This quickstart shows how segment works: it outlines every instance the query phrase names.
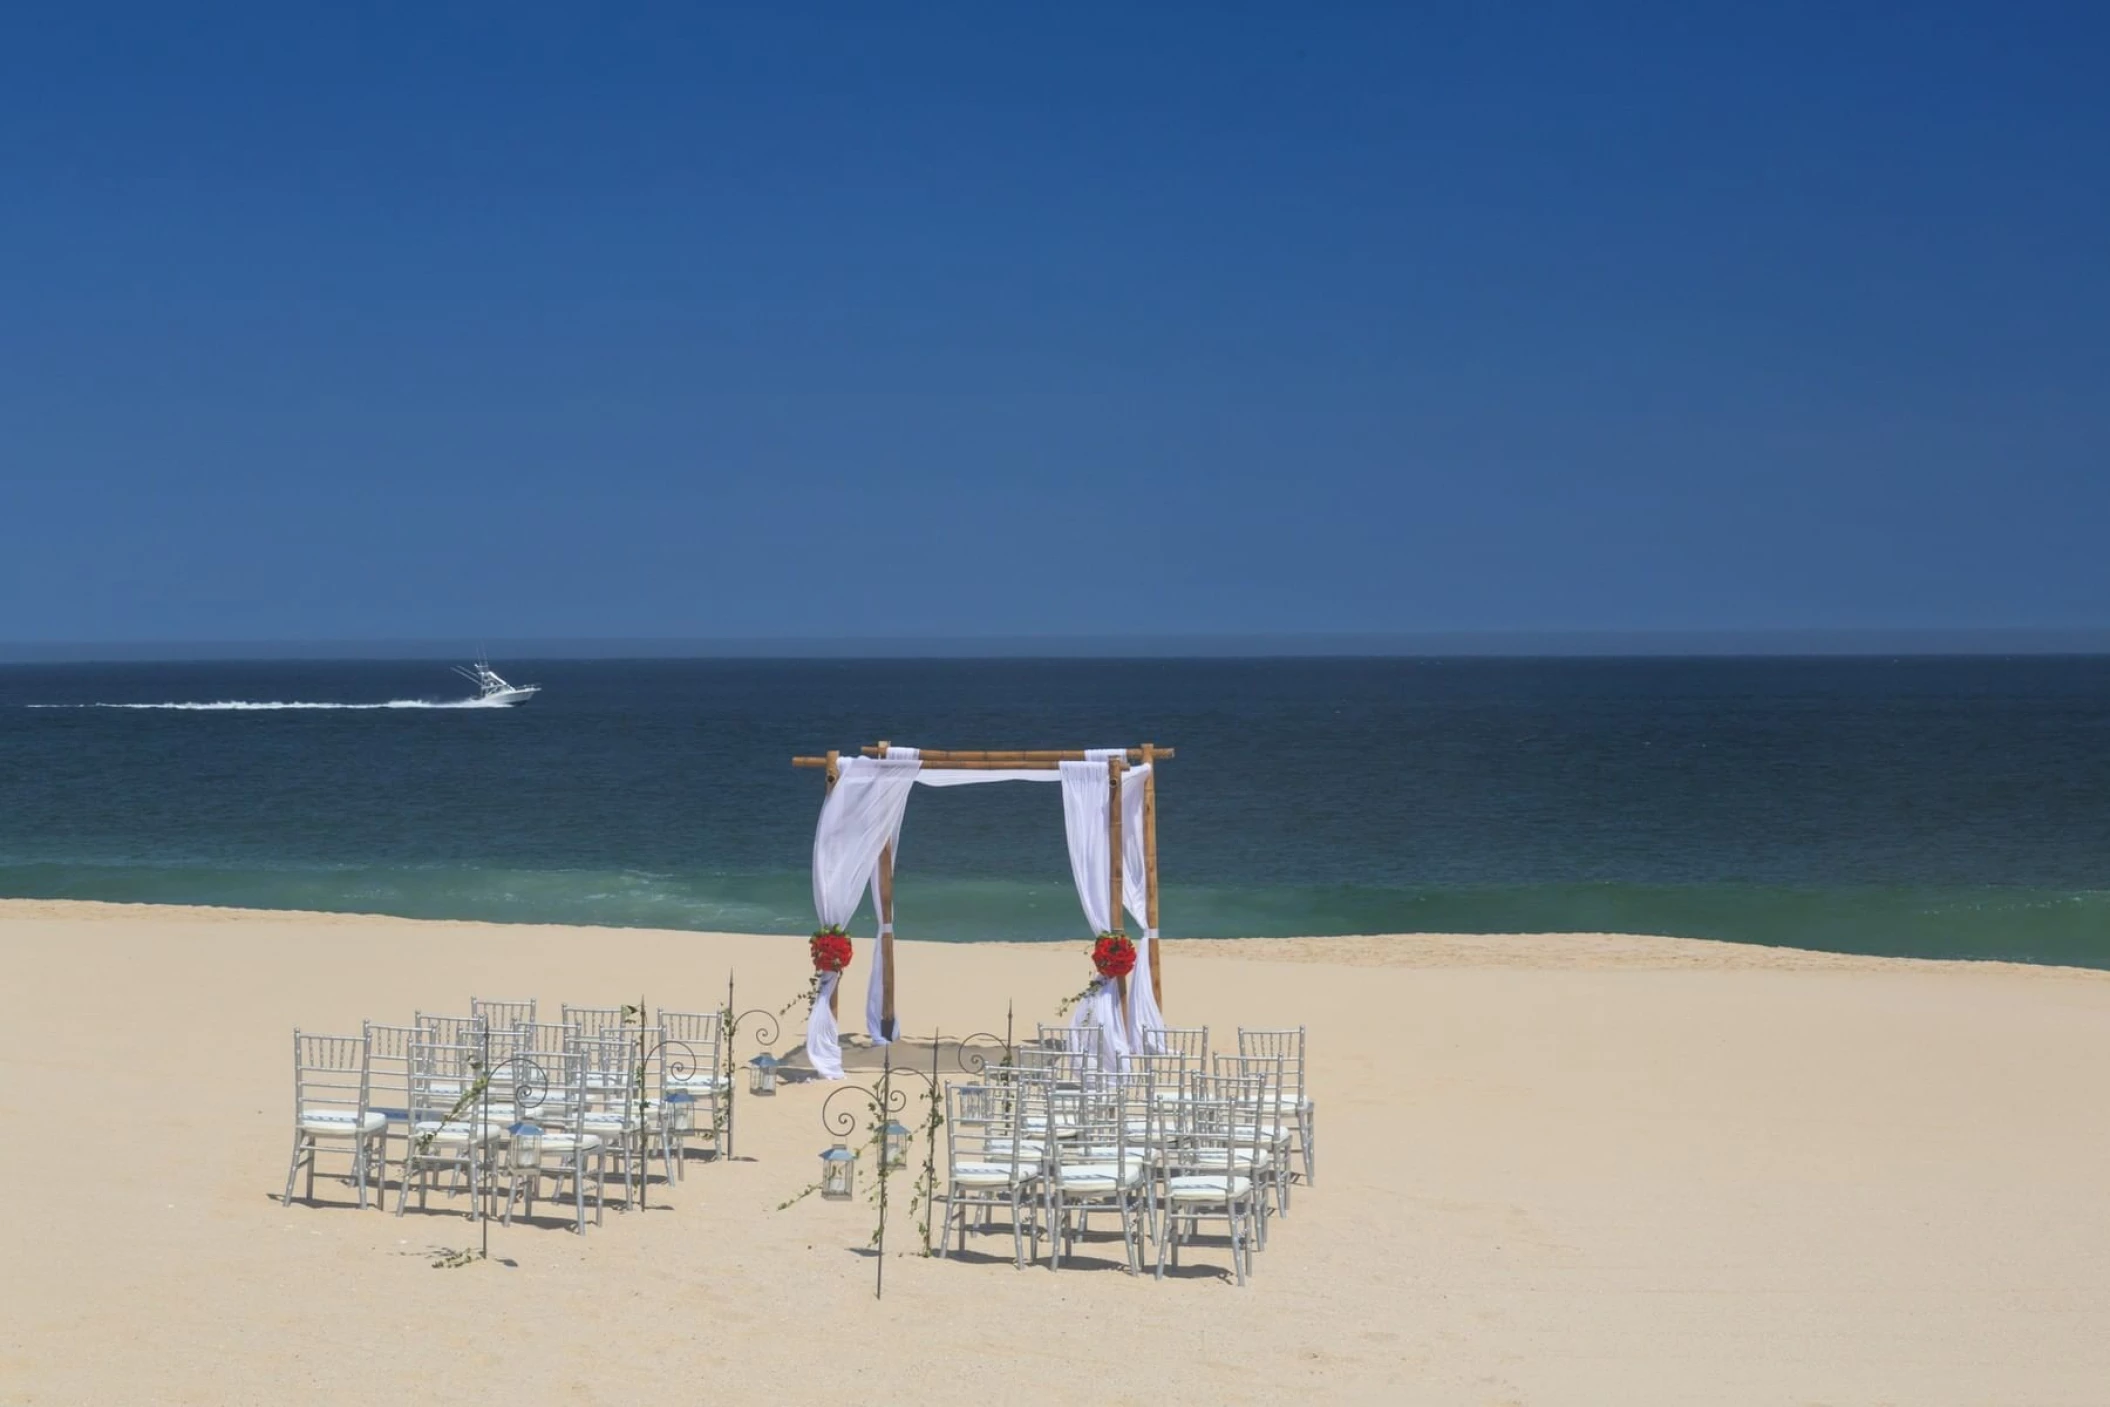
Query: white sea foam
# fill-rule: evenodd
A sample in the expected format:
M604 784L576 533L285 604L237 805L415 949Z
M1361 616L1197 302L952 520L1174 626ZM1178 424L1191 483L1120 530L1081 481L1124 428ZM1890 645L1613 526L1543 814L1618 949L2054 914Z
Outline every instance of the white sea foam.
M254 701L230 700L207 702L90 703L74 704L28 704L28 708L95 708L141 710L213 711L348 710L419 709L475 709L506 708L508 704L477 699L445 700L400 699L376 703L355 703L308 701Z

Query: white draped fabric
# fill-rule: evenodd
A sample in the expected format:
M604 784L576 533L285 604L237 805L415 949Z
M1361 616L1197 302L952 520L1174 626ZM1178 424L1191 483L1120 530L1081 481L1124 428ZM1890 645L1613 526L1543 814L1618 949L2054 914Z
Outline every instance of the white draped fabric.
M1088 923L1093 935L1112 929L1109 820L1110 790L1108 769L1103 759L1059 762L1069 852L1074 881ZM1132 1049L1114 982L1096 978L1089 993L1073 1012L1071 1026L1084 1049L1095 1054L1103 1067L1118 1069Z
M1164 1020L1154 998L1150 977L1151 946L1157 939L1157 931L1149 926L1147 864L1144 821L1145 781L1152 769L1147 763L1125 774L1122 787L1123 865L1124 905L1142 936L1137 941L1137 969L1130 982L1128 1037L1131 1050L1138 1053L1163 1053L1163 1038Z
M1058 780L1057 772L1044 769L991 769L987 770L930 771L922 773L918 778L919 785L931 787L947 787L1007 781L1050 782Z
M1110 930L1113 926L1110 907L1109 802L1109 779L1106 764L1094 761L1063 761L1058 764L1071 870L1083 910L1093 935Z
M813 856L813 889L815 909L821 926L847 925L874 873L881 851L897 837L907 799L922 765L914 755L897 758L845 758L839 763L838 780L824 803L816 832ZM827 1080L843 1079L838 1028L829 1001L841 975L826 974L808 1026L807 1052L814 1069Z

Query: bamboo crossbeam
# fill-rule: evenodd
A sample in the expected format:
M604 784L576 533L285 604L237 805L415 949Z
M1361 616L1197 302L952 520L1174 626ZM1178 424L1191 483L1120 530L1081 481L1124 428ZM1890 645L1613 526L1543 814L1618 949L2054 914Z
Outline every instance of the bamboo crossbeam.
M1060 762L1005 761L1001 760L978 761L924 760L923 770L1056 771ZM792 758L793 767L816 768L827 765L827 759L801 756Z
M1088 760L1085 750L969 750L925 749L918 754L925 763L938 762L995 761L1014 762L1051 762ZM1143 748L1129 748L1125 759L1133 764L1146 760ZM1157 759L1168 760L1176 756L1173 748L1157 748L1153 754ZM867 746L861 750L864 756L885 756L884 746Z

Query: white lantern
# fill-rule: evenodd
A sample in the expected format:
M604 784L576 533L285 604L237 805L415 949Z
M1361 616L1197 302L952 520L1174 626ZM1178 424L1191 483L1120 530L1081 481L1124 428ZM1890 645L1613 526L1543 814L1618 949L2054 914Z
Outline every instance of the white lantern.
M668 1127L670 1131L678 1135L691 1133L694 1128L694 1097L685 1091L675 1091L665 1095L665 1104Z
M531 1172L539 1170L542 1161L543 1143L543 1129L530 1121L522 1120L511 1125L508 1130L512 1166L516 1171Z
M749 1077L750 1093L760 1096L773 1096L776 1091L778 1060L768 1052L762 1052L750 1061Z
M889 1119L882 1132L882 1150L884 1163L889 1170L900 1169L906 1167L911 1137L910 1130L898 1121Z
M854 1196L857 1154L840 1142L821 1154L821 1196L828 1200L849 1200Z

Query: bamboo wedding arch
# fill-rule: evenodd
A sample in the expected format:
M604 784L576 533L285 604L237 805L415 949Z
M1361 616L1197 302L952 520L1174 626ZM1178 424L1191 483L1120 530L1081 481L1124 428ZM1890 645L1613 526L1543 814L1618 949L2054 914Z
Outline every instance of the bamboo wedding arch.
M1110 911L1115 932L1125 931L1124 899L1122 793L1124 773L1144 765L1142 816L1147 928L1153 939L1148 945L1152 999L1162 1008L1162 944L1154 939L1159 924L1159 883L1156 832L1156 763L1173 759L1176 749L1145 743L1107 756L1109 787L1108 825ZM922 769L930 771L1057 771L1062 763L1092 760L1086 750L964 750L922 749L917 753ZM881 851L877 871L880 934L878 948L883 993L882 1022L890 1030L895 1022L893 859L891 843ZM841 752L832 750L822 755L793 757L793 767L823 770L828 791L832 791L840 775ZM886 758L891 744L883 741L860 749L864 757ZM831 992L831 1007L841 988Z

